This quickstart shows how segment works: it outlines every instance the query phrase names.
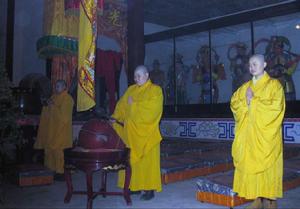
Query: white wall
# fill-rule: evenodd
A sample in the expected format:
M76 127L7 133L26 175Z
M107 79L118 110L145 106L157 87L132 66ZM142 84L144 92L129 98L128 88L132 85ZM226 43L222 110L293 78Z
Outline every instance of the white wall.
M39 38L43 36L42 28L43 30L43 0L15 0L15 14L14 37L14 47L13 70L13 81L14 85L18 85L19 81L27 74L32 73L39 73L44 74L46 73L45 66L45 59L39 59L36 49L36 43Z

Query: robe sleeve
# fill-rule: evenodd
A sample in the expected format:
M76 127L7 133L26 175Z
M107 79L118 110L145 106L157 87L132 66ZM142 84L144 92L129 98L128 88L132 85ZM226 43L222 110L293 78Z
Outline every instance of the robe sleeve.
M114 112L111 117L112 117L121 122L124 122L125 118L127 102L128 92L129 88L119 100L116 105Z
M273 142L275 137L281 129L281 126L284 115L285 107L285 103L284 92L281 84L277 80L273 80L268 90L271 91L268 93L269 97L268 98L256 97L255 94L251 101L251 110L249 116L250 120L255 122L255 127L258 131L262 133L267 133L262 138L271 142Z
M285 103L284 92L281 84L277 80L273 80L269 87L266 91L269 91L267 98L258 97L254 96L251 101L251 110L249 116L252 121L255 121L257 128L263 131L268 130L272 130L271 134L272 133L277 133L277 132L281 126L282 121L284 116L285 107ZM272 140L270 137L264 138ZM265 127L262 129L259 127Z
M38 129L37 138L34 144L34 148L37 149L44 149L47 142L47 134L48 128L49 114L49 110L48 106L43 106L40 118L39 125Z
M56 149L60 148L64 148L71 147L72 145L72 117L73 107L74 103L72 98L70 95L66 94L62 100L62 102L58 105L54 102L51 113L52 115L51 121L49 125L53 128L51 129L54 133L50 134L51 136L51 142L49 146Z
M41 117L41 121L39 129L38 139L35 148L39 148L63 149L72 146L72 113L74 101L70 95L64 93L61 95L55 95L51 97L54 103L43 108L43 111ZM42 144L38 141L41 140Z
M130 106L129 110L129 114L125 124L128 131L128 141L131 151L131 162L133 163L137 161L145 155L153 146L158 144L162 138L159 131L159 122L162 114L163 104L163 97L161 87L155 86L149 93L150 95L147 99L135 101Z
M249 109L247 104L245 86L243 86L237 90L232 96L230 106L235 120L236 124L242 123L245 117L248 112L248 108Z
M247 172L257 173L265 170L274 164L279 157L282 156L282 128L281 128L285 110L285 103L284 92L282 87L278 80L271 80L271 83L266 87L264 96L254 96L251 101L249 115L249 120L251 124L252 129L248 136L252 138L251 140L247 140L249 149L250 147L252 152L248 152L249 156L249 161L247 169Z
M52 115L53 113L54 121L56 121L62 124L62 125L67 123L71 123L72 118L73 106L74 103L72 97L68 95L66 95L63 101L60 105L58 105L54 103L53 110Z
M128 93L130 86L129 88L119 100L116 105L114 112L111 116L120 122L124 123L126 114L127 103ZM121 139L125 143L126 147L130 147L129 146L126 134L124 128L124 127L117 123L113 123L112 126L113 128Z
M150 97L150 98L145 101L141 100L138 101L134 101L131 107L130 116L129 116L132 121L138 123L142 125L151 125L157 122L158 119L159 121L162 113L163 99L162 91L160 87L157 87L152 93Z

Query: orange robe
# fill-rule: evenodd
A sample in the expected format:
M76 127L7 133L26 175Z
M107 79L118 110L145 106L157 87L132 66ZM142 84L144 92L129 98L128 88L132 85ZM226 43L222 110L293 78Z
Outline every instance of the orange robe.
M64 164L63 149L72 147L72 112L74 103L72 97L65 91L61 93L53 95L51 98L53 104L43 107L41 115L37 138L37 140L34 145L34 148L39 149L45 149L45 165L52 170L58 173L64 173Z
M124 127L114 123L114 128L120 136L126 145L126 146L130 148L130 161L132 172L130 187L131 191L144 190L152 190L161 191L160 157L160 142L162 139L159 128L159 123L161 118L163 107L163 96L161 88L148 80L143 86L134 85L130 86L123 96L118 102L116 108L112 117L124 123ZM124 173L120 171L119 186L123 188L124 182ZM128 97L130 96L134 99L132 104L128 104Z
M285 100L283 88L278 80L271 78L266 72L256 83L252 80L241 86L233 95L231 101L231 109L234 115L235 123L235 138L232 147L232 153L235 169L233 189L240 196L249 199L255 199L259 197L274 199L282 197L283 156L282 151L282 132L281 127L284 116L285 108ZM254 95L248 107L246 100L246 92L249 86L252 90Z

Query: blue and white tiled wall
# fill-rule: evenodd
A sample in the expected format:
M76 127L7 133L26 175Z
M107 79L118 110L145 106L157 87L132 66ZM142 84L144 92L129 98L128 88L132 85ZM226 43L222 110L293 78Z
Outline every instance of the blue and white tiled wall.
M179 138L202 139L229 140L233 140L234 136L234 120L230 118L179 118L181 119L171 118L173 119L164 118L161 122L160 129L162 134L164 138ZM283 127L282 128L284 141L287 143L300 143L300 119L297 118L293 119L284 119Z

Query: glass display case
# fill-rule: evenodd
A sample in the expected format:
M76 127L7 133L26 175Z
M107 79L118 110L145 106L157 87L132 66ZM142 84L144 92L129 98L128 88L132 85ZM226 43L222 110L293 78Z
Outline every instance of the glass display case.
M255 42L254 44L256 53L264 54L267 62L267 72L273 77L278 79L282 84L284 88L286 100L289 101L300 100L300 73L298 64L300 59L300 31L298 27L300 23L300 13L294 13L294 14L277 17L270 18L255 22L254 23L254 36Z
M300 60L300 11L295 12L295 5L280 5L273 8L261 9L257 11L251 11L226 17L222 17L171 29L153 34L145 35L145 64L152 69L157 69L151 78L161 85L164 91L165 109L174 109L173 113L177 115L181 113L187 116L192 112L196 116L209 112L213 114L223 110L230 112L229 103L234 91L251 78L248 68L248 60L251 55L257 53L264 55L267 63L266 71L274 78L279 79L285 90L286 101L300 101L300 70L298 64Z

